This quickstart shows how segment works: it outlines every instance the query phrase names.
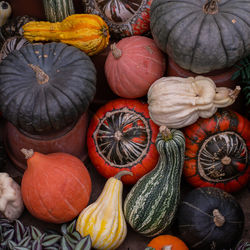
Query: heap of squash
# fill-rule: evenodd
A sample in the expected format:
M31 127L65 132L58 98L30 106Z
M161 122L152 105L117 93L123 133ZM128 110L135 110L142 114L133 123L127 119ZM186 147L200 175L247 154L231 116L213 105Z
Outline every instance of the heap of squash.
M4 118L25 133L35 134L58 131L77 121L81 115L89 109L96 92L97 72L90 56L98 55L110 44L104 68L105 76L110 88L119 98L112 100L100 107L92 117L88 127L86 143L90 160L98 172L107 180L102 192L94 203L89 204L93 181L83 162L73 155L60 152L45 154L26 148L20 149L27 160L27 168L24 172L20 188L7 174L0 175L0 209L6 218L13 220L21 216L24 205L35 218L52 223L64 223L77 218L76 229L82 236L90 235L93 249L117 249L125 241L128 223L135 232L152 238L147 249L229 249L235 247L241 238L244 227L244 212L231 193L240 191L249 181L250 121L230 108L240 93L240 85L234 88L218 87L212 79L203 74L230 67L250 53L250 2L240 0L228 1L209 0L205 1L191 0L187 2L163 0L144 1L136 5L134 0L125 4L121 1L109 1L104 5L94 0L84 1L86 14L74 14L71 0L57 0L54 7L44 0L44 5L48 21L39 21L25 17L5 24L1 30L2 44L0 70L0 110ZM195 73L195 77L168 76L166 70L167 56L184 69ZM195 188L181 199L182 192L182 176ZM165 235L175 221L178 235ZM123 184L129 184L129 191L123 201Z

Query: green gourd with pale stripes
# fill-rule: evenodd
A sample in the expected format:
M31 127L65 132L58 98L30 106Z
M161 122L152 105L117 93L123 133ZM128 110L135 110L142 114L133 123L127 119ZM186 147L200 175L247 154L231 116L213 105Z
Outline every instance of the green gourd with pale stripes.
M157 235L164 231L172 222L176 212L180 195L180 184L184 160L185 140L183 133L179 130L173 129L169 130L164 127L160 127L160 131L156 140L156 146L159 153L160 157L156 166L153 170L141 178L132 188L126 197L124 204L124 215L126 220L135 231L149 237Z
M43 3L45 14L46 17L49 22L60 22L66 18L66 17L75 13L74 7L73 0L43 0Z

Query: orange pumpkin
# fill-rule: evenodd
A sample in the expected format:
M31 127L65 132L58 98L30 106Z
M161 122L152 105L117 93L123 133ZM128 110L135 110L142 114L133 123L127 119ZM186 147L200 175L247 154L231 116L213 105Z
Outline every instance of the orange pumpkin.
M85 166L78 158L66 153L52 153L47 155L30 150L22 149L21 151L24 153L27 160L27 168L24 173L21 184L21 191L24 203L29 212L35 217L41 220L53 223L63 223L71 220L77 216L87 205L90 197L92 184L90 176Z
M147 92L152 83L164 75L165 69L166 67L165 58L163 54L156 45L153 39L141 36L133 36L124 38L117 43L111 45L111 50L109 53L105 62L105 74L110 87L114 93L121 97L128 98L136 98L144 96Z
M171 250L187 250L189 249L184 242L180 239L174 236L170 235L161 235L154 238L149 242L148 247L151 247L155 249L156 250L162 250L164 246L165 247L169 246Z

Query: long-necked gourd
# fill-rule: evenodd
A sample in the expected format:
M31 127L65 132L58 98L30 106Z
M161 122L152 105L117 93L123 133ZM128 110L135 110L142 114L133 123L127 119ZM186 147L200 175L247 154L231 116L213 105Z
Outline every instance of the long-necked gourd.
M126 220L135 231L149 237L157 235L164 231L172 222L176 212L180 194L180 185L183 165L184 161L185 139L183 133L179 130L173 129L169 130L165 126L161 126L156 141L156 146L159 153L160 157L156 166L153 170L144 176L135 184L126 197L124 204L124 215Z

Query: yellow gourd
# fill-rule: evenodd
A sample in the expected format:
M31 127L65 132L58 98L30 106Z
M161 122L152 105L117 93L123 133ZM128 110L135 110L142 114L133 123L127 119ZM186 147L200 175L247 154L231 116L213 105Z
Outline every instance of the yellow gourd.
M31 42L36 41L51 41L60 42L75 46L80 49L86 53L90 56L98 53L104 49L108 45L110 36L108 26L100 16L92 14L74 14L65 18L62 22L58 22L54 23L42 21L33 21L29 22L22 27L24 32L23 34L26 39Z
M122 208L122 197L123 185L120 179L123 175L132 174L131 172L127 171L121 171L114 177L109 178L106 183L102 192L98 198L95 202L91 204L82 211L79 216L76 223L76 230L83 236L90 235L92 242L92 246L96 249L115 249L119 247L125 239L127 232L127 227Z

